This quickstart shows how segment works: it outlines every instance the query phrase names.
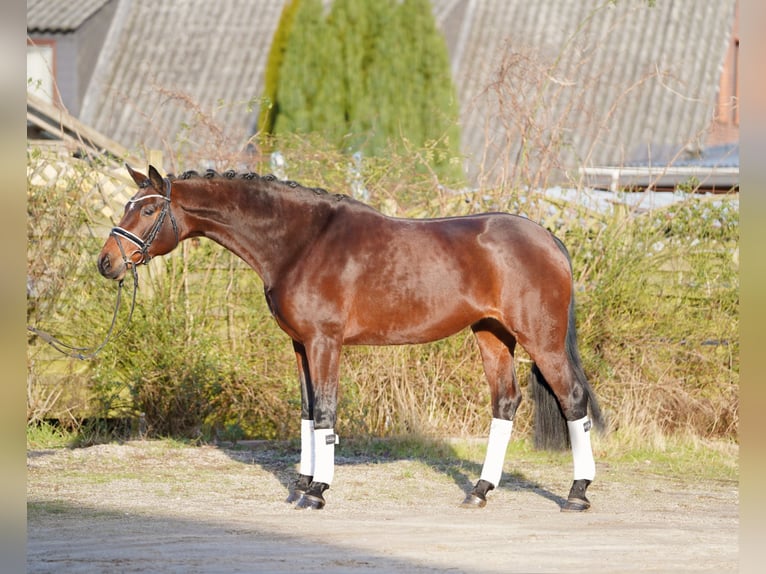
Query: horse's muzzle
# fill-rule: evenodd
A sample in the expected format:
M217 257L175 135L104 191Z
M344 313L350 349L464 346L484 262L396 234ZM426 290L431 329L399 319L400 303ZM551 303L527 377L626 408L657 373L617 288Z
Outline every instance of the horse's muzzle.
M115 279L113 280L121 279L125 272L125 266L121 264L114 266L111 258L108 253L104 253L99 258L97 264L98 269L102 276L108 279Z

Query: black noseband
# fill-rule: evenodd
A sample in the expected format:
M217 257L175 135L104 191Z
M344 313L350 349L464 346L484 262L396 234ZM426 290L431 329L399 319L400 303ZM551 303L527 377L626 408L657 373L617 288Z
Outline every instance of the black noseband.
M179 235L176 221L170 209L171 197L171 183L169 178L165 178L165 195L157 194L148 195L135 199L129 200L129 203L135 203L152 198L161 198L165 200L159 215L152 226L144 239L129 231L119 226L113 227L109 235L119 238L125 239L134 244L138 248L132 253L138 253L142 256L138 262L134 262L128 257L123 249L121 241L117 241L125 263L132 265L139 265L147 263L151 258L148 252L151 245L161 229L165 219L169 214L176 240L177 245L179 241Z

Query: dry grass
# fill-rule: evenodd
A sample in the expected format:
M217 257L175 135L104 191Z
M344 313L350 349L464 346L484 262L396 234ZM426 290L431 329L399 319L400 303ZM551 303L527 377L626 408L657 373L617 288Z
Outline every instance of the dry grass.
M555 213L574 258L578 287L578 316L582 355L614 432L645 437L678 434L736 439L738 428L738 321L736 264L725 256L737 242L737 214L730 211L723 230L704 216L705 203L698 211L687 214L688 224L668 235L644 215L606 219L565 208ZM88 414L146 413L150 432L159 435L231 438L296 436L298 431L299 391L289 340L269 317L257 276L231 255L210 242L188 243L167 258L163 267L143 271L138 306L131 328L89 365L55 360L39 341L30 341L30 421L55 411L56 387L62 378L80 380L95 398L87 407ZM490 415L489 398L477 349L470 333L429 345L382 348L348 348L343 352L340 424L346 435L378 435L468 436L486 434ZM30 242L30 261L47 261L43 276L61 277L68 287L55 292L60 299L30 306L30 320L61 328L73 340L93 338L93 317L105 326L113 295L86 258L73 269L65 252L56 252L49 243ZM430 183L394 186L395 192L379 193L390 180L407 181L407 176L388 166L366 178L376 204L395 204L398 214L433 215L469 211L475 207L462 197L431 193ZM289 157L294 165L306 165L307 177L342 192L345 167L332 152L323 157L312 141L306 162L300 161L300 145ZM58 213L52 190L30 187L30 202L51 217ZM102 240L69 231L69 249L95 254ZM514 431L522 436L530 434L532 404L528 399L521 406ZM61 189L69 202L81 185L79 178ZM526 355L519 351L519 380L525 382ZM663 271L670 260L684 259L684 265L670 273ZM661 234L666 245L657 253L651 232ZM75 309L85 314L89 321L73 321ZM705 229L717 231L717 236L707 238ZM37 267L29 265L34 279Z
M578 320L582 357L616 435L662 438L673 434L736 439L738 430L738 206L724 199L720 205L691 198L680 210L639 215L623 209L607 216L547 200L525 189L548 181L533 178L535 173L552 174L559 165L559 131L523 123L522 102L506 101L506 130L528 127L525 147L497 185L488 185L476 193L458 193L442 188L423 166L429 152L364 159L361 181L373 206L391 215L414 217L455 215L498 209L524 214L557 232L573 255L578 303ZM74 411L103 416L147 414L150 432L202 438L283 437L298 436L299 389L289 340L269 318L259 280L242 262L209 241L193 241L143 271L137 313L128 332L104 351L99 360L84 367L60 360L36 339L29 344L29 421ZM419 347L347 348L343 356L340 424L347 435L485 435L490 415L489 398L477 350L469 332L444 341ZM102 169L70 158L70 174L47 187L30 183L29 273L37 291L28 308L29 321L78 342L95 340L94 325L107 325L115 291L95 271L92 259L103 241L103 234L91 230L108 228L111 222L91 207L96 190L89 175ZM185 129L182 142L166 144L167 171L207 168L271 171L267 156L246 149L249 142L229 142L209 114L183 96L169 99L194 111L199 122ZM271 142L286 157L288 179L342 193L352 193L351 160L314 135ZM536 69L532 82L546 82L542 65L516 54L493 89L502 97L514 72ZM96 400L65 400L58 393L64 382L75 381ZM531 430L531 400L523 402L513 431L525 437ZM48 156L32 153L27 163L31 174L56 163ZM524 351L519 351L519 379L523 386L528 365ZM529 152L540 147L532 164Z

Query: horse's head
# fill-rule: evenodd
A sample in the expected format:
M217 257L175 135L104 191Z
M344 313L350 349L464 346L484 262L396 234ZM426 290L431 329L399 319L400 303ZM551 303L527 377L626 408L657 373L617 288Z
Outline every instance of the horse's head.
M106 278L121 280L130 267L146 263L153 257L163 255L174 249L179 243L178 227L171 206L171 183L169 179L164 179L153 166L149 166L148 176L135 171L131 167L126 165L128 171L139 188L137 194L127 202L122 219L117 226L112 229L98 257L97 265L100 272Z

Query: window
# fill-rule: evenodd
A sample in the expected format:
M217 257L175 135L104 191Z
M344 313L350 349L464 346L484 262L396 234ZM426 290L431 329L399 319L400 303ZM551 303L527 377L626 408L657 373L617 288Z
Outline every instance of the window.
M27 49L27 91L39 97L49 103L53 103L55 99L54 46L53 42L41 42L32 44L28 42Z

